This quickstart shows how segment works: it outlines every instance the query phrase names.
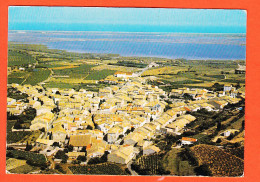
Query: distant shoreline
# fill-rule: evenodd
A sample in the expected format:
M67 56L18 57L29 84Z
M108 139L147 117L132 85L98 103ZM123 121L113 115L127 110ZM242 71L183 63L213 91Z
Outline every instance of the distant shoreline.
M96 33L111 33L118 34L122 33L123 34L127 33L136 34L192 34L190 35L195 34L193 35L200 34L206 34L213 35L213 34L226 35L224 34L230 35L234 34L235 35L245 35L246 37L246 33L200 33L182 32L135 32L117 31L92 31L72 30L8 30L8 32L40 32L79 32Z

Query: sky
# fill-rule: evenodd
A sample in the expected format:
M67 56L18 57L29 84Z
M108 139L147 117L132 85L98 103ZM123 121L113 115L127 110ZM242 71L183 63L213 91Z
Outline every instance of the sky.
M240 10L188 9L176 9L154 8L106 8L84 7L57 7L9 6L8 27L9 30L29 30L52 31L104 31L127 32L167 32L190 33L246 33L246 11Z

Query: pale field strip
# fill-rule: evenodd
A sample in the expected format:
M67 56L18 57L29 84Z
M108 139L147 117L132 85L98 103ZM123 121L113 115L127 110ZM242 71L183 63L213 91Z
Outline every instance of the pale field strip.
M76 60L81 63L93 64L97 64L101 63L101 61L96 59L78 59L80 60Z
M91 70L95 70L98 71L106 69L118 71L127 72L135 72L140 70L142 69L136 68L128 67L113 65L111 65L102 64L91 68Z
M69 66L64 66L51 68L50 69L56 70L67 69L79 67L78 65L67 65Z
M13 158L9 158L6 162L6 170L8 170L8 171L12 169L14 169L21 166L26 165L26 160L22 160Z
M82 78L65 78L67 79L61 78L56 78L58 77L54 78L52 77L49 81L49 82L64 83L96 83L97 80L84 80L85 77L81 79Z

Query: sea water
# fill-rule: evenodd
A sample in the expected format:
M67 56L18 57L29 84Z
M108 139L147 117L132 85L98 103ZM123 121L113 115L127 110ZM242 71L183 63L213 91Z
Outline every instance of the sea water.
M122 56L156 57L168 58L199 59L233 60L244 60L246 57L246 34L218 34L212 33L208 34L204 33L203 34L185 33L149 33L141 32L143 33L127 32L102 32L56 31L9 31L8 36L8 40L14 42L33 44L43 44L52 49L59 49L71 52L92 53L105 53L118 54Z

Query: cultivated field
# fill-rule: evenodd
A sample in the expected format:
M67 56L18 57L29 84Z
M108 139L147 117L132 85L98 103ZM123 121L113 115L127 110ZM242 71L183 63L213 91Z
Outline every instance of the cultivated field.
M244 161L240 158L234 155L227 153L215 146L205 145L197 145L191 148L191 150L195 156L198 160L199 165L203 164L208 165L209 168L213 175L214 176L223 176L221 177L228 176L241 176L243 175L244 167Z

